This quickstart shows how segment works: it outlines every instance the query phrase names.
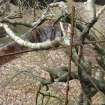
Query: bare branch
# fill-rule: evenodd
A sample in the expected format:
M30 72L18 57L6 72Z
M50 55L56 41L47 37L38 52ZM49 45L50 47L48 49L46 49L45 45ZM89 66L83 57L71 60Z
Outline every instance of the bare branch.
M20 45L31 48L36 49L46 49L52 47L53 47L60 44L61 38L58 37L53 41L48 40L44 42L40 43L32 43L22 39L20 37L16 36L14 32L7 26L9 25L4 24L0 24L0 26L4 28L7 34L15 41Z
M96 17L99 18L102 13L103 13L105 9L105 5L97 12Z
M60 27L63 34L63 40L62 44L66 45L70 45L70 37L69 36L71 32L71 26L72 25L68 24L67 33L63 26L63 24L64 23L60 22Z
M2 18L4 19L0 19L0 22L3 23L8 23L14 25L23 25L27 27L32 27L32 25L30 23L26 22L19 22L15 20L16 21L13 21L7 18Z
M95 18L99 18L102 13L103 13L105 9L105 4L96 14L96 10L95 1L97 0L87 0L86 5L86 9L91 13L93 20Z
M86 4L85 2L87 11L89 11L90 15L91 17L92 15L92 19L96 18L96 10L95 1L97 0L87 0Z
M52 3L48 5L47 9L45 11L42 15L41 18L38 19L37 22L32 23L32 27L33 25L34 27L42 21L47 18L50 14L48 13L50 9L50 8L54 7L58 7L62 10L63 10L64 13L68 13L67 6L64 2L55 2L57 3Z
M7 34L15 41L20 45L31 48L36 49L49 49L47 48L53 47L60 44L62 38L58 37L54 39L56 40L52 41L48 40L44 42L40 43L32 43L22 39L20 37L16 36L16 34L7 26L9 25L3 24L1 22L0 26L4 28ZM46 20L46 17L50 14L48 13L51 6L52 7L57 6L63 9L65 13L66 11L67 13L67 7L65 3L63 2L56 2L58 3L53 3L49 5L45 12L42 14L41 18L39 18L37 22L35 22L31 25L33 25L33 28L29 31L31 31L37 27L45 18Z
M53 7L58 7L66 13L68 13L68 8L66 4L62 1L60 2L52 3L48 6Z

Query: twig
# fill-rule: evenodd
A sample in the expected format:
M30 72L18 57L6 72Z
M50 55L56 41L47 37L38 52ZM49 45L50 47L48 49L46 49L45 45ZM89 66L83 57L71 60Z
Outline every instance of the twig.
M42 87L42 86L43 85L39 84L38 89L36 94L35 105L37 105L38 99L39 93L40 95L40 91Z
M83 57L83 45L84 45L84 42L87 35L87 36L91 28L97 22L98 19L97 18L93 18L90 23L87 24L87 26L84 28L82 33L80 37L80 40L81 42L80 42L81 43L79 49L78 49L78 59L77 60L78 60L78 74L80 78L80 82L81 82L82 90L84 92L82 93L83 96L82 96L83 100L81 100L85 102L83 97L88 98L86 93L86 90L84 88L86 88L86 86L84 85L84 82L83 79L82 79L83 77L82 77L82 73L83 71L82 72L79 65L81 63L81 58ZM91 101L89 99L91 98L89 97L89 99L87 99L87 103L90 105ZM89 101L88 100L89 100Z
M35 43L29 42L20 38L21 37L16 36L14 32L7 26L9 25L3 24L1 22L0 26L4 28L6 32L6 34L7 32L9 36L16 42L20 45L23 46L35 49L45 49L55 46L59 45L59 44L61 40L62 39L58 37L53 41L48 40L44 42L40 43Z
M24 22L19 22L15 20L16 21L11 21L11 20L7 18L2 18L4 19L0 19L0 22L3 23L8 23L14 25L24 25L24 26L32 28L32 25L30 23Z
M105 5L97 12L96 16L98 19L105 10Z
M72 14L71 27L70 40L71 38L70 43L70 45L67 50L69 51L69 64L68 68L69 66L68 71L67 81L67 85L66 94L65 105L68 105L69 97L69 79L71 76L71 68L72 54L73 40L74 33L75 21L74 22L75 14L75 8L76 7L72 6ZM70 30L70 27L69 28Z
M9 25L3 24L1 22L0 26L4 28L7 34L16 42L20 45L31 48L36 49L41 49L45 48L45 49L50 47L55 46L60 44L61 38L57 38L53 41L48 40L44 42L40 43L32 43L22 39L20 37L16 36L16 34L7 26ZM64 10L64 12L68 12L66 11L66 7L64 6L66 6L64 2L58 2L57 5L55 4L57 3L53 3L48 6L46 10L42 15L41 18L38 19L36 23L35 21L32 26L34 27L30 30L27 32L30 32L36 28L45 18L46 20L46 16L47 17L49 13L48 14L50 7L52 7L56 5L57 6L61 8L61 6Z
M58 99L58 100L62 101L60 98L56 96L46 92L47 93L40 91L39 93L45 96L47 96Z
M0 57L12 56L26 53L35 51L39 51L41 50L29 49L27 50L20 51L12 53L11 53L0 55ZM105 40L100 40L102 41L86 41L85 40L84 45L92 44L101 43L105 43ZM55 48L57 47L48 49L42 49L45 50L54 50L64 48L70 47L68 46L61 46L59 47ZM81 45L81 43L80 43L73 43L73 45L71 46L76 47ZM1 50L1 49L0 48L0 50Z

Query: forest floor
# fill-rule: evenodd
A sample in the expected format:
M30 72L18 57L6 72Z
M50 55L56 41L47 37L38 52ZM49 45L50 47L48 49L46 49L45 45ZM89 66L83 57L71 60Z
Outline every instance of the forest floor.
M36 75L46 79L49 79L49 75L45 70L47 67L54 68L62 66L68 65L68 58L64 51L64 49L55 49L57 50L39 51L29 52L24 54L18 55L14 58L8 61L7 63L3 64L0 65L0 105L35 105L35 101L36 93L38 89L38 86L39 82L35 79L33 79L31 75L27 73L25 73L18 75L15 78L14 75L15 75L22 71L28 71ZM79 97L81 91L80 84L78 80L73 80L71 81L70 82L70 93L69 91L70 99L70 105L78 105ZM66 84L64 83L56 83L50 86L51 87L49 91L50 92L55 95L63 99L62 103L64 103L64 100ZM88 60L90 60L92 62L96 62L96 54L90 49L91 47L89 44L84 50L84 54L87 58L88 55ZM21 19L18 21L27 21L32 22L33 20L33 16L30 11L31 10L28 10L23 12L27 14L28 15L25 15L23 20ZM49 101L48 105L59 105L60 104L60 100L58 100L55 98L53 98L49 99L49 97L46 97L46 99L44 101L45 104L48 98ZM98 97L100 93L99 94L98 92L97 97L93 97L94 101L94 105L101 105L99 102L102 100L101 95ZM17 32L21 31L23 34L26 29L21 29L23 28L18 26L17 29L15 26ZM77 5L77 9L82 10L82 8L83 7L79 6L83 4L80 2L75 4ZM76 69L75 65L72 62L72 71L75 71ZM42 12L42 10L38 15L35 20L37 20ZM16 6L11 5L13 10L18 10L14 7ZM38 101L40 105L42 97L40 97ZM8 57L4 58L2 59L4 60L8 60ZM79 12L80 13L79 15L81 16L80 10ZM105 18L101 18L103 19L99 21L101 21ZM68 0L69 3L68 4L71 2ZM85 16L88 14L84 14Z

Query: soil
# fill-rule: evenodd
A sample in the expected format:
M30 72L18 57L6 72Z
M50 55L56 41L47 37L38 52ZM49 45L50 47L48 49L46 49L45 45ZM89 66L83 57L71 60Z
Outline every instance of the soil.
M68 58L64 51L64 49L59 49L55 50L41 51L30 52L23 54L14 56L6 57L2 57L0 61L0 104L3 105L35 105L35 99L38 88L39 81L38 83L37 79L33 79L31 75L27 73L25 73L18 75L12 79L11 78L18 73L22 71L28 71L36 75L46 79L49 79L49 74L45 71L46 67L54 68L62 66L68 65ZM81 90L80 84L78 80L74 80L70 81L70 91L69 93L70 97L69 101L70 105L78 105L79 97ZM65 83L56 83L52 85L51 84L49 92L52 92L50 93L56 95L59 97L63 100L64 100L65 90ZM43 11L41 10L36 11L36 17L33 17L32 9L24 9L23 14L24 12L23 18L16 18L16 20L21 21L27 21L31 23L34 19L34 21L38 19L40 15ZM92 46L88 45L90 46L85 46L84 50L84 54L87 59L93 63L97 63L96 60L96 53L92 50ZM75 3L78 16L81 19L85 19L82 21L87 21L88 16L83 8L83 3L81 2L77 2ZM103 15L99 21L99 22L96 23L94 27L99 27L96 29L100 32L105 33L104 31L105 27L104 22L103 20L105 20L104 13ZM48 104L51 105L56 105L60 104L60 101L55 98L48 99L50 98L48 97L46 97L45 101L49 100ZM11 14L14 16L16 14L18 14L18 9L15 5L11 4L11 10L13 10ZM23 33L27 30L26 29L18 26L18 28L15 27L14 30L20 33L20 29L22 34ZM103 98L98 98L98 101L93 101L94 105L101 105L100 103L102 99ZM76 71L76 68L74 64L72 62L72 71ZM68 4L70 8L71 6L71 0L68 0ZM97 5L97 10L102 7L100 5ZM98 31L95 32L94 30L94 34L97 34L102 35L97 32ZM42 100L40 96L38 102L41 103L40 100ZM11 39L7 39L8 42L3 45L6 45L9 41ZM101 95L100 94L95 97L101 97ZM17 50L18 51L20 47L18 45ZM1 42L0 41L1 44L0 45L3 46ZM8 53L10 53L12 50L8 52ZM97 99L93 97L94 100ZM4 37L4 41L5 43L5 39ZM3 53L7 53L7 52L3 52ZM102 23L104 24L100 24L100 23ZM104 38L103 35L102 38ZM103 43L102 46L104 46ZM64 101L61 102L64 103Z

